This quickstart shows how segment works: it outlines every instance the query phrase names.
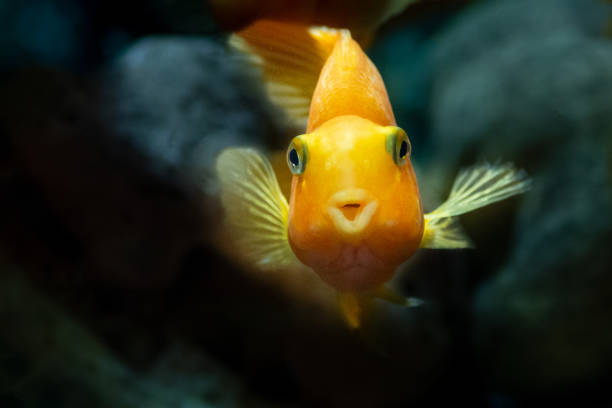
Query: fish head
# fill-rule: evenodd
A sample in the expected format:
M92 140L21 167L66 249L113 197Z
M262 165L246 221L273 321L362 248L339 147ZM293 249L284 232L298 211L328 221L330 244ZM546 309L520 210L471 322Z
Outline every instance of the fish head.
M418 247L423 233L423 214L418 186L410 158L410 142L405 132L396 126L383 126L357 116L347 115L329 120L310 133L294 138L287 152L287 162L293 174L290 202L288 234L290 245L298 258L317 272L324 281L341 291L367 291L389 280L399 264L409 258Z

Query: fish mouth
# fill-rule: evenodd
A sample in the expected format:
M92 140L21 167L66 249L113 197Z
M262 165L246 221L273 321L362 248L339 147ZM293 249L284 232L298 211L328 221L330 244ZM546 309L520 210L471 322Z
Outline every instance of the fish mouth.
M337 231L345 236L354 238L361 236L370 224L373 217L378 207L378 201L374 199L370 193L363 189L353 188L341 190L337 192L330 197L327 207L327 211Z

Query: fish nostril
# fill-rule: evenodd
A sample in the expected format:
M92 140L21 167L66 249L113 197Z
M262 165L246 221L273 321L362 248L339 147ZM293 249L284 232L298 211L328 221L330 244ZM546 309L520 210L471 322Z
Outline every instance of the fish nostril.
M373 217L377 210L378 206L378 201L369 193L365 190L356 188L341 190L331 196L328 202L327 211L336 230L345 237L352 237L357 239L363 232L368 230L368 226L372 224Z
M361 208L362 207L360 203L349 203L343 205L339 207L343 214L346 219L350 221L353 221L359 213Z

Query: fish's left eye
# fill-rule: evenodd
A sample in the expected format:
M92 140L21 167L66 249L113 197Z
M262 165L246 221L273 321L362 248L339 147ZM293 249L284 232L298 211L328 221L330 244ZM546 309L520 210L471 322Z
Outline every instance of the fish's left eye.
M389 127L390 131L386 139L386 150L392 157L396 165L400 166L406 163L411 153L411 145L407 135L401 128L395 127Z
M295 175L301 175L304 171L306 166L307 158L307 150L306 145L303 139L299 135L292 140L292 141L287 151L287 161L290 171Z

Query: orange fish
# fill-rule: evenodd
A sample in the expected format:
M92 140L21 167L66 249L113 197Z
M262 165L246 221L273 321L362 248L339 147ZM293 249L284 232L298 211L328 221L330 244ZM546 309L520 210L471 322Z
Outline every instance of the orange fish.
M339 293L340 306L350 326L359 327L362 308L373 296L408 305L412 303L395 294L385 285L394 275L399 265L408 259L420 248L466 248L471 242L461 231L455 217L459 215L526 191L530 181L511 165L480 165L460 172L446 201L432 212L424 214L417 181L411 161L411 145L407 134L397 126L383 81L377 69L347 30L307 26L294 23L260 20L231 37L230 44L247 56L249 61L261 70L271 100L285 111L289 118L306 131L290 142L286 155L287 165L293 175L289 203L281 191L273 169L267 158L251 148L233 148L223 151L218 158L217 167L228 224L237 238L242 256L261 269L276 269L301 264L306 265Z

